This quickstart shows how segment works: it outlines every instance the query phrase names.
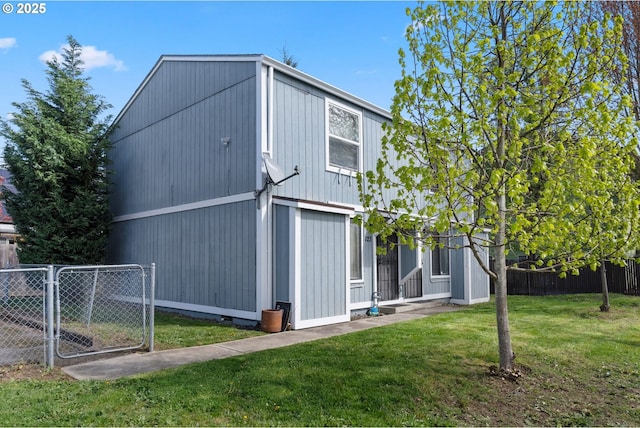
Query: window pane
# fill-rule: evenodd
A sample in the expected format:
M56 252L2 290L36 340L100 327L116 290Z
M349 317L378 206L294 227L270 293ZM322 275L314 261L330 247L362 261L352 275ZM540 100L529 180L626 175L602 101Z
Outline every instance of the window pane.
M450 275L449 268L449 249L445 247L441 248L437 246L431 250L431 270L433 276L441 276ZM436 238L438 243L447 246L447 239L443 237Z
M431 272L433 276L437 276L440 275L440 249L436 247L431 250Z
M450 274L449 269L449 249L447 248L443 248L441 249L440 250L441 254L440 261L440 269L441 275L448 275Z
M334 135L356 142L360 142L359 133L359 116L334 106L330 104L329 109L329 130L330 134Z
M359 153L358 146L334 138L330 138L329 143L329 163L334 166L341 167L356 171L359 169Z
M355 223L355 222L352 218L350 226L350 280L358 280L362 279L362 255L361 226Z

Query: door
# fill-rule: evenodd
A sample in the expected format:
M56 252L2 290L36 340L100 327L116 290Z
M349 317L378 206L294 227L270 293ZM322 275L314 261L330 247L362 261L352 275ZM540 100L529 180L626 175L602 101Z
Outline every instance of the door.
M399 299L400 295L399 291L398 268L398 255L397 236L394 234L387 238L386 242L379 237L376 237L376 242L377 248L386 248L386 254L377 254L377 288L380 295L380 300L385 301ZM393 248L390 247L393 242Z

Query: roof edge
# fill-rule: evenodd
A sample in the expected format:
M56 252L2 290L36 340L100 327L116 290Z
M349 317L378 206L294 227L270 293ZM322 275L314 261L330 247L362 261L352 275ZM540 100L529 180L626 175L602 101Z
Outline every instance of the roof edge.
M115 126L128 110L160 67L164 62L179 61L202 62L255 62L272 67L278 71L321 89L328 93L346 100L354 104L376 113L388 119L391 119L391 113L387 110L372 103L328 83L265 55L261 54L197 54L193 55L185 54L171 54L167 55L161 55L154 65L112 122L111 127Z

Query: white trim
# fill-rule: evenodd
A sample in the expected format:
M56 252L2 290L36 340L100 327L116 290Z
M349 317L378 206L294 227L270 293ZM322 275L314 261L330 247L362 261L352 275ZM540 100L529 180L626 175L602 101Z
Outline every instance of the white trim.
M421 297L416 299L419 300L426 300L424 299L431 300L435 300L447 298L451 298L452 293L450 292L451 291L447 292L432 294L424 295ZM412 301L410 300L409 300L407 301Z
M274 70L273 66L268 66L267 87L267 152L271 153L273 149L273 124L274 116L273 112L274 106Z
M351 311L361 309L368 309L372 307L372 302L371 300L367 302L356 302L349 305L349 311Z
M342 206L327 205L320 203L315 203L311 201L305 201L282 199L277 197L272 200L274 204L286 206L300 209L318 211L322 212L339 214L346 215L352 215L354 210L349 207L345 206L341 207Z
M259 321L261 317L261 312L255 312L239 310L210 306L178 302L166 300L155 300L155 307L161 307L170 308L190 311L210 314L223 316L227 316L251 320Z
M358 173L363 172L363 114L361 110L356 110L336 100L325 98L325 168L327 171L337 173L341 175L356 177ZM330 164L330 119L329 121L330 115L329 108L331 105L354 115L358 116L358 125L359 141L357 142L334 136L336 138L344 142L358 147L358 167L356 171L345 167L335 166Z
M113 218L112 222L120 222L170 214L210 207L247 201L256 199L254 192L248 192L239 194L206 200L185 204L178 205L162 208L117 216Z
M364 226L359 224L360 238L360 278L356 279L351 279L350 265L351 261L351 241L350 237L351 229L351 222L355 217L355 212L353 214L349 216L347 233L348 237L347 240L348 244L346 248L347 252L347 258L348 262L347 267L347 273L348 283L352 286L355 284L364 284Z
M371 234L372 250L372 288L371 303L373 303L373 293L378 293L377 274L378 267L377 262L377 239L378 233L373 233L375 234Z
M439 293L437 294L432 294L409 298L402 298L384 301L380 299L379 306L383 306L387 305L408 303L427 300L431 301L436 300L442 299L446 299L451 297L451 293Z
M290 246L289 281L289 299L292 303L291 314L292 329L298 329L300 324L301 320L301 250L302 246L301 239L301 213L300 209L291 209L289 219Z
M349 308L351 297L351 290L350 257L350 235L351 219L349 216L345 216L345 245L345 279L344 286L345 300L344 315L349 315ZM364 278L364 266L362 266L362 281ZM362 242L362 236L361 239Z
M329 200L329 201L325 202L328 204L340 206L343 206L347 208L351 209L357 213L363 214L365 213L365 209L362 205L358 205L344 202L338 202Z
M271 234L269 228L271 216L270 203L271 196L267 193L259 195L256 199L256 235L255 258L256 267L255 274L255 294L256 308L260 313L264 309L272 309L272 281L271 274L272 268L269 262L271 258L272 250ZM256 110L256 125L255 158L255 188L262 188L263 176L262 168L263 162L263 152L266 147L268 134L267 108L266 102L267 94L267 78L261 63L255 63L256 75Z
M350 313L348 314L331 317L311 319L309 320L298 320L296 325L296 329L301 329L322 326L332 324L342 323L347 322L351 320Z

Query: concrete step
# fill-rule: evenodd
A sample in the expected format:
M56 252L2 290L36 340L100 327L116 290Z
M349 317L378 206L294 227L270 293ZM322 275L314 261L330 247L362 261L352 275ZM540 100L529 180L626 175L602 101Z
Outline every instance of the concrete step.
M423 301L407 302L385 305L379 306L379 312L383 314L393 314L413 311L440 306L447 302L440 300L432 300L430 301Z

